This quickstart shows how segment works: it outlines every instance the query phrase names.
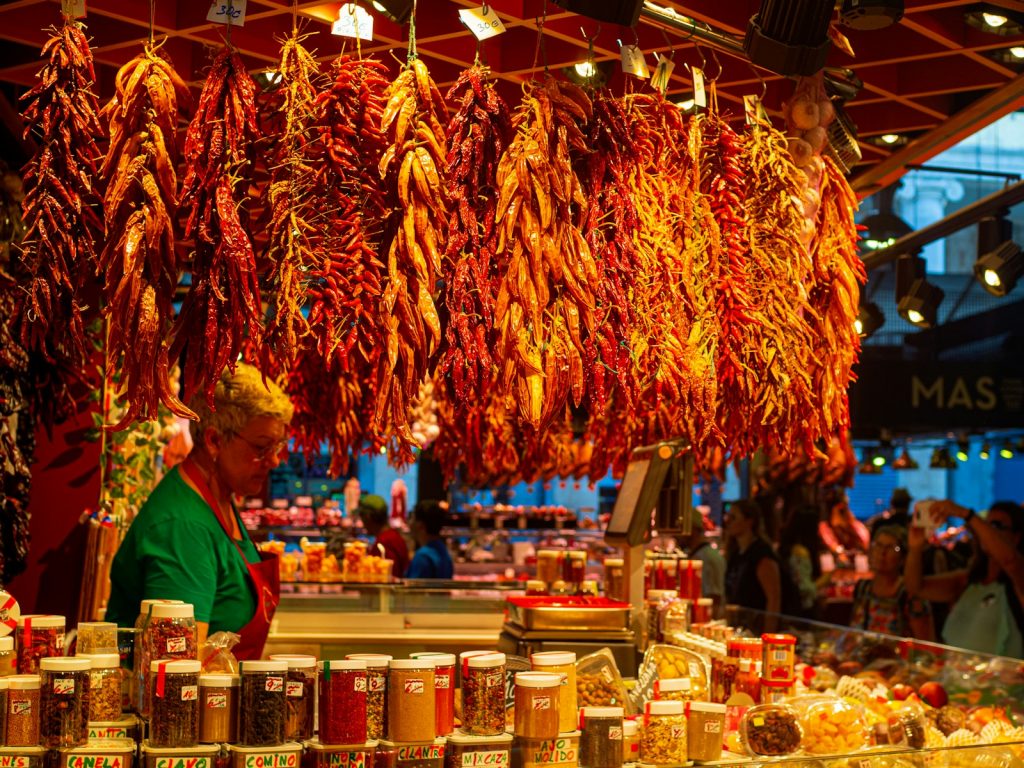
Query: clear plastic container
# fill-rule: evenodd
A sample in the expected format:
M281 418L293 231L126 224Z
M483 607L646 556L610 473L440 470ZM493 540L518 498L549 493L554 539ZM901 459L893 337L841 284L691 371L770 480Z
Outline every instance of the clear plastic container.
M536 572L537 580L542 581L549 585L562 579L560 557L561 553L557 550L545 549L539 549L536 555Z
M558 705L559 719L558 733L569 732L577 728L578 708L576 669L576 654L572 652L553 651L532 654L530 658L532 668L539 672L555 673L561 676Z
M120 657L118 653L103 653L80 654L75 658L84 658L90 661L89 722L111 722L119 720L122 714L122 687L123 675L120 666Z
M5 738L4 743L10 747L34 747L40 745L41 677L37 675L18 675L7 678L8 686L8 696Z
M645 613L645 631L644 635L645 647L649 647L662 641L661 627L660 622L662 609L679 596L675 589L652 589L647 591L644 607Z
M803 733L796 710L786 705L767 703L750 708L741 719L739 728L740 742L751 755L762 756L779 756L791 754L800 748Z
M287 663L275 661L243 661L240 665L241 679L240 683L239 744L245 747L276 747L285 744L285 680L287 673Z
M215 768L217 759L220 754L220 745L201 745L189 748L163 748L155 746L147 741L141 744L141 755L140 768L177 768L178 766L192 768Z
M204 744L229 743L237 740L238 726L238 705L240 680L237 676L226 674L202 674L199 678L199 700L200 722L199 741Z
M387 727L388 741L421 743L432 742L436 737L436 693L434 663L428 658L416 659L393 659L389 664L387 700L388 723Z
M628 602L628 591L623 558L606 558L603 563L604 569L603 591L607 598L624 602Z
M199 744L199 680L202 663L191 660L155 660L151 662L150 679L151 714L149 733L150 746L162 748L190 748Z
M18 620L15 636L17 647L17 670L19 674L35 674L39 672L39 663L42 658L62 657L64 651L65 617L57 615L41 614L29 614L21 616Z
M286 741L306 741L312 738L316 716L317 676L317 658L310 655L273 654L269 658L273 661L285 661L288 666L285 695L286 709L285 737Z
M578 706L624 706L629 713L628 695L613 656L606 648L579 659L576 665L576 685Z
M581 768L620 768L623 762L623 725L624 709L620 707L585 707L580 710L580 751L579 760Z
M438 739L424 742L400 744L391 741L383 740L379 743L376 758L375 768L444 768L446 749L446 739Z
M916 707L908 706L888 714L886 724L886 738L884 743L916 749L925 748L927 740L927 720L921 710Z
M275 746L246 746L230 744L226 746L230 768L253 768L258 765L267 768L299 768L303 748L301 744L294 742L290 742Z
M56 751L57 760L56 765L63 766L132 766L136 753L136 745L134 741L115 739L90 743L75 747L62 748Z
M315 739L305 742L306 752L303 764L304 768L374 768L375 758L378 745L377 740L370 740L360 745L326 745Z
M668 700L684 702L693 700L693 688L691 679L687 677L682 678L669 678L656 680L654 687L655 700Z
M88 727L90 700L90 660L86 658L70 657L40 659L40 740L43 746L53 749L80 746L88 741Z
M460 731L456 731L448 736L445 757L445 768L508 768L511 762L511 753L513 740L512 735L506 733L494 736L473 736L465 734Z
M541 740L519 739L518 743L522 768L577 768L579 764L579 754L580 730L571 733L559 734L555 739Z
M853 754L869 745L869 733L861 707L854 705L843 699L836 698L830 701L824 701L813 704L806 710L801 721L803 732L801 748L810 754L823 755Z
M455 654L431 652L412 653L411 658L428 658L435 663L435 731L439 737L447 736L454 731L455 678L455 669L457 660Z
M194 608L191 604L158 602L149 606L149 614L142 636L142 669L145 674L142 704L142 715L148 717L150 710L149 695L152 689L152 662L156 660L194 660L198 658L197 633L194 617Z
M553 739L559 734L559 690L561 686L561 676L557 674L538 672L520 672L515 675L514 713L514 732L517 737L533 739Z
M646 705L640 737L640 758L642 762L654 765L678 765L686 762L687 748L687 729L682 702L672 701L650 701Z
M578 550L572 550L567 552L564 561L563 579L567 584L577 586L583 583L585 579L587 559L587 552Z
M0 637L0 677L5 677L17 674L17 654L15 650L15 640L13 636L7 636L5 637Z
M118 654L117 631L117 624L112 622L80 622L77 626L77 637L75 643L75 655L110 654Z
M725 704L693 701L688 703L686 708L687 720L687 759L704 762L721 760L723 741L725 737L725 720L727 708Z
M768 679L762 676L760 682L760 696L762 703L769 704L779 704L790 698L795 694L796 688L796 683L795 679L783 680L774 680Z
M372 740L378 740L386 736L386 720L387 681L389 664L393 657L385 654L348 654L346 659L360 659L366 662L367 678L367 739Z
M733 686L733 697L738 698L742 696L747 697L739 703L745 705L761 703L760 661L755 662L748 658L740 658L739 663L739 670Z
M361 744L367 742L367 670L366 661L361 659L327 660L319 662L319 738L322 743L330 745ZM433 717L433 706L431 702L431 717Z
M773 680L787 680L794 678L796 637L786 634L762 634L762 677Z
M28 747L0 747L0 766L10 766L14 768L45 768L47 750L42 746Z
M623 724L623 763L636 763L639 759L639 746L640 742L639 731L639 726L636 720L626 719Z
M183 601L167 599L146 599L141 601L139 613L134 626L133 661L132 665L134 681L132 696L133 700L133 705L141 714L145 705L146 690L148 679L149 659L144 640L146 630L149 624L152 607L158 604L169 604L184 605Z
M497 735L505 731L506 656L502 653L489 653L467 657L465 662L462 693L463 709L463 730L471 735Z

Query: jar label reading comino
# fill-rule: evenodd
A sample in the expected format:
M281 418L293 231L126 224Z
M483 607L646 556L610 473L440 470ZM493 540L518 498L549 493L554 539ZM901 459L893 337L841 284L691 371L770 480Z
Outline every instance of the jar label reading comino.
M462 753L461 768L480 768L484 767L499 768L506 768L509 764L510 750L499 750L495 751L467 751Z
M212 768L210 758L206 757L158 757L155 761L155 768Z
M326 756L328 757L327 765L338 768L366 768L366 751L345 751Z
M249 754L244 756L244 764L245 768L298 768L299 764L299 755L291 751L291 753L265 753Z

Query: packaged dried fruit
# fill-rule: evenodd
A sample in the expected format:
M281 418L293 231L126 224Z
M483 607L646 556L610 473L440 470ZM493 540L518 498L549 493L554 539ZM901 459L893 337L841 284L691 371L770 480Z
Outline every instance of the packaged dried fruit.
M751 755L768 756L778 756L791 754L800 747L803 735L797 712L788 706L777 704L763 704L749 708L741 720L739 731L741 744Z
M868 731L861 710L843 699L836 699L831 701L819 702L808 707L802 718L803 738L800 746L809 754L848 754L862 749L869 744Z
M579 707L592 706L623 706L628 714L634 712L613 655L609 649L603 648L596 652L579 659L576 664L576 676L577 702Z

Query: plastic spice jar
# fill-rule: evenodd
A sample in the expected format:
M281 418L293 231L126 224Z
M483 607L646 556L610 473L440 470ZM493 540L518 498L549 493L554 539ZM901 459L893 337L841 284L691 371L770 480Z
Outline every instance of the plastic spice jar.
M762 634L763 653L762 676L772 680L787 680L792 679L794 675L796 638L788 634Z
M572 652L553 651L536 653L532 654L530 658L532 667L535 671L558 674L561 678L558 703L559 721L558 732L563 733L575 730L577 726L577 691L576 654Z
M681 764L687 760L687 727L683 712L683 703L675 701L649 701L646 706L640 738L640 760L652 764Z
M39 745L40 717L40 689L41 681L39 675L19 675L8 678L8 695L5 737L5 745L14 747L21 746L31 747Z
M623 725L623 761L626 763L636 763L639 759L639 727L636 721L632 720L624 720Z
M472 735L496 735L505 731L505 672L506 658L504 653L486 653L467 657L463 671L462 699L463 703L463 730Z
M285 737L286 741L306 741L312 738L316 713L317 669L317 658L310 655L273 654L269 658L273 661L283 661L287 663L288 669L285 687L286 710Z
M14 648L15 642L14 637L9 636L7 637L0 637L0 677L5 677L17 674L17 655Z
M142 710L144 716L148 716L150 709L149 695L152 688L150 677L152 670L151 662L157 660L193 660L197 658L197 638L193 605L185 603L166 603L160 602L149 607L149 617L142 635L143 642L142 669L147 676L144 680Z
M151 697L152 707L149 734L149 742L152 746L162 748L193 747L199 743L199 678L201 670L201 662L191 660L158 660L151 662Z
M361 659L366 662L367 678L367 738L373 740L382 739L386 734L386 705L388 668L393 656L382 654L348 654L346 659Z
M579 760L581 768L619 768L623 761L623 725L624 709L620 707L585 707L580 710L580 747Z
M7 678L0 678L0 743L2 743L3 735L6 729L6 721L8 709L9 685Z
M165 599L146 599L141 601L140 608L135 624L136 633L133 645L133 662L134 682L132 695L140 712L143 710L150 659L148 658L144 640L146 630L149 624L152 607L158 604L175 604L182 605L184 601Z
M559 691L561 684L561 676L557 674L537 672L519 672L515 676L514 712L514 732L516 736L531 739L553 739L559 734Z
M566 553L566 557L564 561L563 578L567 583L577 585L582 584L585 578L587 561L587 552L578 550L572 550Z
M560 553L556 550L546 549L542 549L537 551L536 560L536 572L537 580L550 584L561 578L560 565L559 559Z
M713 761L721 759L726 711L726 704L693 701L687 704L687 759L701 761Z
M692 680L688 677L680 678L668 678L656 680L654 688L655 699L660 700L666 700L686 702L694 699Z
M513 739L511 734L504 733L496 736L470 736L456 730L447 739L445 754L445 768L508 768L511 762L511 754Z
M39 662L42 658L62 656L64 647L65 617L56 615L30 614L19 617L15 635L18 655L17 670L19 674L36 674L39 670Z
M117 636L117 625L113 622L80 622L77 627L77 638L75 644L75 655L103 654L118 653Z
M238 724L238 697L240 680L237 676L226 674L201 674L199 678L199 711L200 715L199 738L200 743L229 743L237 740Z
M387 698L388 723L387 728L388 740L394 742L426 742L435 740L436 702L434 663L428 659L393 659L389 665L389 672Z
M86 658L70 657L40 659L40 733L42 744L48 748L78 747L88 740L88 722L90 702L90 660Z
M87 658L90 663L90 693L89 720L95 722L109 722L119 720L122 712L122 671L120 667L120 655L116 652L81 654L75 658Z
M760 681L760 696L761 702L766 704L773 703L779 703L794 695L796 682L795 679L783 680L774 680L762 677Z
M624 560L620 558L606 558L603 563L604 569L604 578L603 585L604 595L609 599L627 602L628 598L624 566Z
M285 723L285 679L287 672L287 663L276 661L243 661L240 665L241 678L240 685L239 744L246 747L263 746L278 746L284 743Z
M676 590L658 589L648 590L645 601L646 622L645 639L648 646L661 642L660 618L662 605L667 605L677 597Z
M455 654L427 652L411 654L412 658L428 658L435 663L435 686L436 690L435 701L435 723L438 736L449 736L454 730L455 671L456 659Z
M713 600L710 598L699 598L694 601L692 609L692 620L691 625L706 624L712 620L713 606Z
M319 738L321 743L328 745L346 745L361 744L367 740L367 661L360 659L326 660L319 662ZM431 700L431 722L433 715L433 701Z

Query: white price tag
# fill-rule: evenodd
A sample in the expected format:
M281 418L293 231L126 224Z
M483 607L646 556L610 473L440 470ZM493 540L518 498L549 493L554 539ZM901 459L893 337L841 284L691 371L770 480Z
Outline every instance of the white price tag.
M703 72L700 68L694 67L691 71L694 88L694 101L695 105L703 108L707 106L707 97Z
M85 0L61 0L62 12L66 17L75 19L87 17Z
M492 8L486 5L480 8L459 9L459 15L461 20L478 40L482 41L504 33L505 29L503 24Z
M620 49L621 64L623 72L632 76L643 79L648 79L650 75L648 67L642 51L637 45L623 45Z
M369 41L373 41L373 16L360 6L354 3L345 3L340 7L337 20L333 23L331 31L333 35Z
M207 15L207 21L223 24L230 24L233 26L244 26L247 0L214 0Z
M673 61L663 55L659 55L657 66L651 78L651 85L663 94L667 91L670 77L675 65Z
M758 123L770 123L767 113L759 97L755 95L745 95L743 98L746 121L749 126Z

